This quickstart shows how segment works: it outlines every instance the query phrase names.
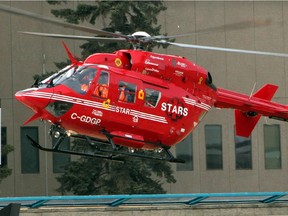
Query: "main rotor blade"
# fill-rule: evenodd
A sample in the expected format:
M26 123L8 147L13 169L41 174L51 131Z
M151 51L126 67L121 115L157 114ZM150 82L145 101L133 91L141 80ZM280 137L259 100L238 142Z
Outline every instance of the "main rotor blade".
M102 37L84 36L69 35L57 34L46 33L32 32L26 32L20 31L20 33L37 36L45 37L58 38L69 39L80 40L84 40L91 41L91 40L103 42L124 42L127 40L124 38L114 38Z
M155 36L152 38L159 39L171 39L176 38L185 37L202 34L212 33L217 32L228 31L232 31L244 29L248 29L250 28L267 26L271 24L271 19L266 19L262 20L258 19L260 20L250 21L244 21L228 24L208 28L193 32L175 35L167 36L161 35Z
M191 48L209 50L220 51L227 52L242 53L247 54L251 54L264 55L271 56L284 57L288 57L288 54L284 53L265 52L261 51L246 50L240 49L225 48L208 46L196 45L191 44L177 43L165 41L156 41L159 43L172 45L185 48Z
M30 12L20 9L0 4L0 11L2 11L18 15L42 21L60 26L68 28L85 32L95 34L102 36L120 37L128 39L129 38L125 35L109 32L94 28L68 23L51 18L42 16L38 14Z

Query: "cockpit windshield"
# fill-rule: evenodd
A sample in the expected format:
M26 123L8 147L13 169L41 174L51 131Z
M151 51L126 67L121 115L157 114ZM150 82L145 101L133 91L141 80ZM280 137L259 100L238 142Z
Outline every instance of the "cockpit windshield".
M69 65L63 69L47 78L42 81L41 82L42 85L46 85L48 87L53 87L61 84L65 85L78 93L83 94L85 94L89 87L91 82L94 78L96 74L96 68L90 65L85 65L78 67L72 66L74 65Z
M41 84L46 84L50 86L55 86L62 83L62 82L68 78L73 74L76 72L77 69L78 68L72 65L69 65L67 66L58 72L45 79L41 81Z

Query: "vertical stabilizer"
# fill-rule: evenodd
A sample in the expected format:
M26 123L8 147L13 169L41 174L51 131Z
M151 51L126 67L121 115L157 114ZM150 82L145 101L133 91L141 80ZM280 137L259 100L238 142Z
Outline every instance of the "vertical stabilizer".
M261 116L262 115L257 114L257 115L252 117L245 113L239 110L235 110L235 114L234 112L235 117L236 133L237 136L249 137L259 120Z
M260 118L262 116L256 112L251 111L245 112L244 112L240 110L235 110L235 117L236 133L238 136L249 137ZM257 98L259 99L263 99L269 101L270 101L276 92L278 88L278 86L272 85L270 84L266 84L253 95L248 99L252 101Z
M70 51L67 45L63 42L62 43L70 60L72 65L78 65L83 64L81 62L76 59L76 57L74 57L72 53Z

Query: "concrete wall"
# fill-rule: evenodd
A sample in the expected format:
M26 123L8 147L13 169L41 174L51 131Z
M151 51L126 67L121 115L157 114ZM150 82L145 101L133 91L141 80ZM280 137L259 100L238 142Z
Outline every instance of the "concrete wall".
M259 215L274 215L283 216L288 215L288 210L287 206L276 205L268 206L263 205L237 206L238 205L231 206L221 206L189 207L174 206L166 207L148 207L150 206L142 207L134 207L112 208L82 207L84 208L68 208L34 209L30 209L26 210L22 209L20 213L21 216L50 216L54 215L61 216L79 216L83 215L88 216L96 216L100 215L111 216L109 215L118 216L130 216L139 215L148 216L152 215L165 216L185 216L189 215L198 216L222 216L229 215L238 216L250 215L248 216Z

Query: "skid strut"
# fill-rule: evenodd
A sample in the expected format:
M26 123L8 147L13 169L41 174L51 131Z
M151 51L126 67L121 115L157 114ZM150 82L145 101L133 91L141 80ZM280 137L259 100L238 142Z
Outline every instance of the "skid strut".
M91 157L96 158L105 159L124 162L126 157L140 158L156 160L165 161L176 163L185 163L185 160L175 158L168 148L163 147L159 146L163 151L163 156L158 153L153 153L149 151L148 153L142 153L130 152L126 148L116 145L112 140L110 136L107 141L100 140L85 136L73 135L72 137L79 139L83 139L87 141L93 148L94 146L93 152L89 151L83 151L83 152L71 150L67 150L61 149L61 144L64 139L67 135L64 133L57 133L57 140L55 144L50 148L44 147L42 146L32 138L28 135L26 135L33 147L37 148L44 151L61 153L66 154Z

